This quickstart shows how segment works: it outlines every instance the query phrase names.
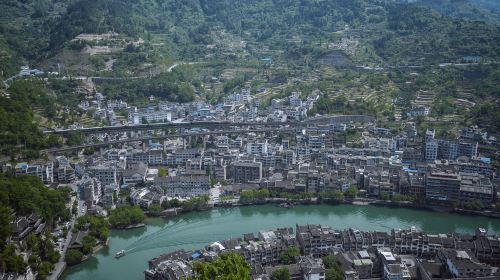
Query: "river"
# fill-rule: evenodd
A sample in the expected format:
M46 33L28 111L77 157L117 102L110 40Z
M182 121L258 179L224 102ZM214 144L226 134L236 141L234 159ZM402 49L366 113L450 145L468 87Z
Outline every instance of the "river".
M245 207L224 209L219 208L208 211L189 213L167 220L159 218L153 218L146 220L147 227L129 230L111 230L108 247L103 249L95 256L81 264L70 268L62 275L62 279L77 280L107 280L111 279L130 280L144 279L143 271L147 268L147 261L164 253L180 249L191 249L200 248L213 241L243 236L242 234L252 232L256 233L260 230L281 227L293 227L295 232L295 224L321 224L331 226L335 229L356 228L367 231L374 230L389 232L393 228L408 228L414 225L417 229L432 233L447 233L452 232L473 233L477 227L483 227L487 229L489 234L500 234L500 220L482 217L461 215L400 208L392 208L372 206L340 205L321 205L297 206L291 209L285 209L270 205L261 205ZM124 248L128 253L120 259L114 259L114 253Z

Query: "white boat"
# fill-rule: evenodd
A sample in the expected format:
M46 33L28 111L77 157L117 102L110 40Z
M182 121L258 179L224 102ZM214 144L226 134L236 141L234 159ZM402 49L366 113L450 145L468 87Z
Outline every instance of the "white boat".
M125 250L121 250L119 251L115 254L115 258L119 258L125 255Z

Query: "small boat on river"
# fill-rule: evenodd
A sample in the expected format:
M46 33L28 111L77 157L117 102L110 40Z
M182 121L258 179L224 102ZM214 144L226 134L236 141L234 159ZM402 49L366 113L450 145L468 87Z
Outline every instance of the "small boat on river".
M115 255L115 259L116 257L117 259L125 255L125 250L121 249L123 250L118 251Z

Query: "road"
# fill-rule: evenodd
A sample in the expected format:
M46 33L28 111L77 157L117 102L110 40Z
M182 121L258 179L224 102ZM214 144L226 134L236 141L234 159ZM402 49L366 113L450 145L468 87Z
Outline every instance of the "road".
M61 255L59 261L53 266L55 267L51 274L47 277L47 280L57 280L62 273L66 267L65 256L71 240L72 238L72 230L74 226L75 222L75 218L74 217L71 219L71 223L63 246L61 251L60 252Z
M97 133L101 133L113 131L131 131L178 128L212 128L252 126L261 126L265 127L276 126L304 126L323 123L323 124L338 123L363 122L374 122L375 117L364 115L337 115L333 116L324 116L312 118L309 118L303 121L293 121L279 122L275 121L267 122L245 121L241 122L223 121L192 121L176 122L162 123L140 124L134 124L119 126L83 127L85 128L48 130L42 132L46 134L57 134L61 135L69 133L78 132L86 134Z
M183 65L192 65L200 63L198 62L178 62L180 63L176 63L170 66L167 70L167 72L172 72L172 70L178 66Z
M71 240L72 238L72 230L74 226L77 217L83 216L86 213L80 210L84 208L83 202L76 197L72 197L71 204L72 206L74 201L76 198L78 202L76 218L75 216L72 217L70 226L68 229L68 233L61 251L60 252L61 255L59 261L54 265L55 267L51 274L47 277L47 280L57 280L62 273L66 267L65 256Z
M92 79L99 80L129 80L145 78L150 78L159 75L162 71L154 71L156 72L146 75L130 76L124 77L120 77L98 76L81 76L65 77L67 76L59 77L55 77L55 79L65 80L69 79L84 80L89 80L87 79L94 80ZM181 65L193 65L201 62L177 62L167 68L167 72L171 72L177 67ZM10 82L19 77L19 73L15 75L8 78L3 81L5 89L8 89L10 85L9 84Z
M274 132L278 131L281 133L296 133L296 128L273 128L271 129L260 129L238 130L211 131L207 132L199 132L176 134L172 134L153 136L149 136L137 138L130 138L122 140L103 142L90 144L86 144L49 149L44 150L40 150L40 152L45 153L54 153L75 150L80 150L85 148L96 147L103 147L116 144L121 144L131 142L168 139L195 136L219 135L238 134L246 134L250 132Z

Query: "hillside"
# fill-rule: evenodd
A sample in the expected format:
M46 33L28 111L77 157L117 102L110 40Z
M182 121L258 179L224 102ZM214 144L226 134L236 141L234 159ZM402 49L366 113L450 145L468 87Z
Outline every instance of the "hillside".
M449 16L462 19L484 21L495 24L500 24L500 3L495 0L441 0L437 1L433 0L395 0L395 2L402 3L412 3L433 9L445 16Z
M414 63L420 61L435 63L458 60L464 56L480 56L486 59L496 59L500 52L493 46L500 40L500 30L498 26L445 17L429 9L413 4L363 0L345 1L247 0L202 0L166 1L144 0L137 1L127 0L87 0L63 1L51 0L21 1L7 0L0 4L2 9L0 46L2 50L0 58L4 78L17 72L20 62L35 65L42 65L55 72L66 65L84 63L82 68L92 72L104 69L109 57L101 58L90 54L86 46L101 46L103 42L79 42L71 41L81 33L101 34L111 32L119 34L118 40L130 42L142 39L141 55L117 59L127 66L136 59L145 63L130 66L135 70L147 63L161 64L164 59L193 60L209 57L249 57L275 56L284 51L285 58L297 59L306 54L321 55L325 47L341 38L353 38L360 42L360 50L353 59L362 63ZM444 3L435 7L430 4L436 1L422 1L427 5L443 11L443 15L450 14ZM448 5L456 6L465 1L450 1ZM125 48L123 44L118 46L110 44L118 50ZM78 58L78 62L70 61L72 57ZM79 69L69 67L68 71ZM473 4L466 2L467 7Z
M498 128L499 95L500 27L491 20L499 18L495 1L466 0L452 1L332 0L328 1L304 0L43 0L26 1L9 0L1 2L0 77L5 79L17 73L21 65L26 64L67 76L117 77L126 79L121 83L102 82L94 86L110 98L122 98L134 103L145 103L150 95L169 101L186 102L202 99L214 103L222 100L223 96L246 83L258 86L274 87L278 91L274 97L297 90L306 95L317 89L342 106L326 106L322 113L336 113L348 111L369 112L389 121L391 115L403 113L419 101L420 92L426 92L432 103L433 118L452 118L463 124L480 124L494 131ZM17 117L6 106L1 113L10 121L4 125L9 136L4 142L10 147L25 147L32 150L59 144L57 139L32 139L23 136L37 127L27 127L19 132L15 130ZM74 87L59 81L63 90L56 94L48 87L46 96L51 96L59 103L73 108L78 102ZM23 100L25 123L33 123L33 100ZM64 117L60 114L53 125L69 125ZM476 107L462 107L455 99L463 99ZM170 68L180 62L196 63L184 67ZM53 114L39 112L42 117L52 120ZM272 59L272 65L265 65L262 59ZM364 72L358 69L373 69Z

